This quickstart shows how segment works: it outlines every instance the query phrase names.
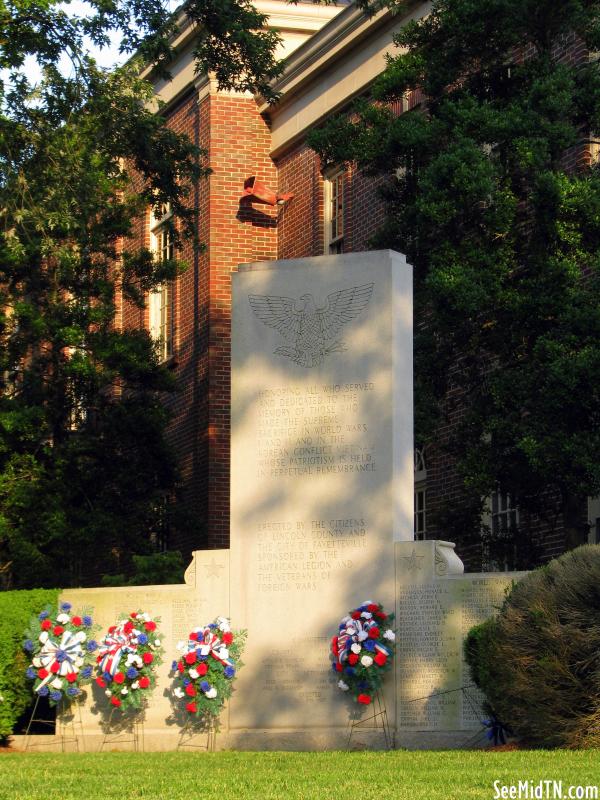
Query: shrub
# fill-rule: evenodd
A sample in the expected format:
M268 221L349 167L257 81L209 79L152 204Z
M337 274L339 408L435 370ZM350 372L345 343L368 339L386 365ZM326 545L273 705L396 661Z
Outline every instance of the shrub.
M465 655L474 681L484 692L495 715L528 745L540 747L600 747L600 545L586 545L569 552L527 575L512 588L498 616L471 630L465 643Z
M150 585L179 584L184 582L184 562L180 551L169 551L162 553L156 553L148 555L133 555L134 575L126 578L125 574L103 575L101 582L103 586Z
M0 592L0 697L0 739L6 739L12 732L15 723L31 702L31 683L24 674L30 660L22 648L25 630L28 626L32 617L47 605L56 606L60 589L39 589L31 590Z

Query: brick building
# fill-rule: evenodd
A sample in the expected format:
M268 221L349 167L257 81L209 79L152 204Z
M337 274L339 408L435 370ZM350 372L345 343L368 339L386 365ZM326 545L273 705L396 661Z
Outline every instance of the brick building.
M181 392L168 401L174 414L169 434L179 456L183 487L177 503L187 512L187 522L171 533L169 546L189 553L192 549L228 547L229 539L230 276L239 263L364 250L383 219L383 206L377 196L375 182L350 169L321 173L318 157L305 143L307 132L333 112L343 110L357 96L367 92L372 81L385 68L385 53L392 49L392 35L410 19L426 13L429 4L414 2L403 16L384 10L369 18L353 5L317 6L307 2L289 6L284 0L258 0L255 4L282 35L282 55L288 56L285 69L275 88L281 99L273 106L251 96L220 91L209 76L195 76L192 52L194 32L182 19L172 80L154 84L169 124L207 150L211 176L196 187L194 199L199 237L206 247L196 254L189 245L182 255L189 269L149 298L145 311L122 306L118 322L124 326L146 326L161 343L163 358L175 372ZM442 448L431 453L416 452L415 532L418 537L447 538L434 522L441 503L461 496L452 461ZM277 192L294 194L284 205L261 205L242 198L244 182L252 176ZM138 232L141 241L159 253L168 254L170 244L163 222L150 216ZM514 526L518 512L500 492L489 502L490 526ZM550 528L537 521L539 532L544 541L544 559L564 550L564 535L559 522ZM480 569L486 555L479 546L461 554L470 569ZM446 440L453 423L451 415L439 433L440 445ZM412 108L421 98L406 97L398 113ZM600 515L593 503L588 512L593 520Z

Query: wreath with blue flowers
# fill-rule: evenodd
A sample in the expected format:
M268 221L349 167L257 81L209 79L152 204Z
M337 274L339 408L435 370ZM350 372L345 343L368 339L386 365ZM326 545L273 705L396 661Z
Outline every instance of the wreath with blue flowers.
M61 602L56 612L49 605L30 621L23 647L30 657L31 662L26 671L27 678L33 681L33 692L38 697L47 697L51 706L75 700L82 694L82 687L91 680L93 671L94 653L98 646L92 635L99 626L94 625L90 609L73 614L71 602Z
M185 701L185 709L190 716L197 717L218 718L225 701L231 696L234 680L239 669L243 665L240 658L246 640L246 631L231 631L229 619L219 616L215 621L204 627L196 627L189 633L187 641L178 642L177 648L181 656L172 662L172 671L175 677L174 696L178 700Z
M113 708L123 711L130 709L140 709L148 699L156 684L156 667L162 663L163 650L157 624L161 620L157 617L153 618L147 612L137 611L123 617L114 625L109 628L98 647L96 684L103 690Z
M333 656L332 669L339 675L338 688L343 691L352 693L359 704L369 705L382 684L385 674L390 669L395 651L395 633L391 626L395 615L386 613L380 603L366 601L341 620L337 635L332 638L331 648Z

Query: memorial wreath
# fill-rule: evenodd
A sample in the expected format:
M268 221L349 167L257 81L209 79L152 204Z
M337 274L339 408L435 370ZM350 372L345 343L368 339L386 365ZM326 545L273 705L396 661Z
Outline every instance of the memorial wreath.
M50 705L54 706L61 701L69 702L81 695L82 685L91 680L94 660L93 654L98 645L90 636L95 628L91 615L87 611L75 614L71 613L72 605L67 602L62 602L54 613L49 605L32 619L23 644L25 651L31 656L31 663L26 671L27 678L34 681L33 690L38 697L48 697Z
M98 647L96 683L105 693L113 707L123 710L130 708L139 709L151 693L156 683L155 670L162 662L163 650L157 625L160 619L151 617L148 613L139 611L122 618L116 624L110 627Z
M209 716L215 718L219 716L225 700L231 696L235 676L237 671L242 665L240 658L246 635L245 631L231 631L229 620L224 617L218 617L215 621L207 626L194 628L190 633L186 642L182 641L178 643L177 648L181 654L178 660L173 661L172 669L176 676L175 687L172 694L179 700L185 700L185 708L188 713L198 717Z
M394 654L395 644L395 634L391 627L395 615L385 613L381 604L366 600L362 605L352 611L340 621L338 634L332 638L333 670L340 675L338 686L344 692L350 691L359 703L366 705L370 704L374 695L381 687L385 673L389 670Z

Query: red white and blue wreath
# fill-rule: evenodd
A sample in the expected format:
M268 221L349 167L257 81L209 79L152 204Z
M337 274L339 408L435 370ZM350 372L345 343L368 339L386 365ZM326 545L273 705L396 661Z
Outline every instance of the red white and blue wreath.
M33 690L38 697L47 697L52 707L62 701L69 702L81 695L83 685L91 680L93 670L94 654L98 644L91 638L95 628L92 617L87 611L71 614L72 607L69 602L62 602L55 612L49 605L30 621L23 647L31 657L31 662L26 671L26 677L34 681Z
M189 714L197 717L210 716L215 718L219 716L225 700L231 696L234 681L237 671L242 665L240 658L246 635L245 631L231 631L229 620L224 617L218 617L215 621L207 626L194 628L190 633L187 640L178 643L177 648L181 655L178 660L172 661L172 671L177 675L173 694L179 700L185 700L185 709Z
M98 647L96 683L105 693L113 707L123 710L130 708L139 709L151 693L156 683L155 670L162 662L163 650L157 626L160 618L153 618L148 613L138 611L120 619L117 624L110 627Z
M395 615L385 613L381 604L370 601L366 601L343 618L339 626L339 633L332 638L333 670L341 675L337 686L344 692L351 692L359 703L366 705L370 704L374 695L381 686L386 672L390 669L395 649L395 634L391 627Z

